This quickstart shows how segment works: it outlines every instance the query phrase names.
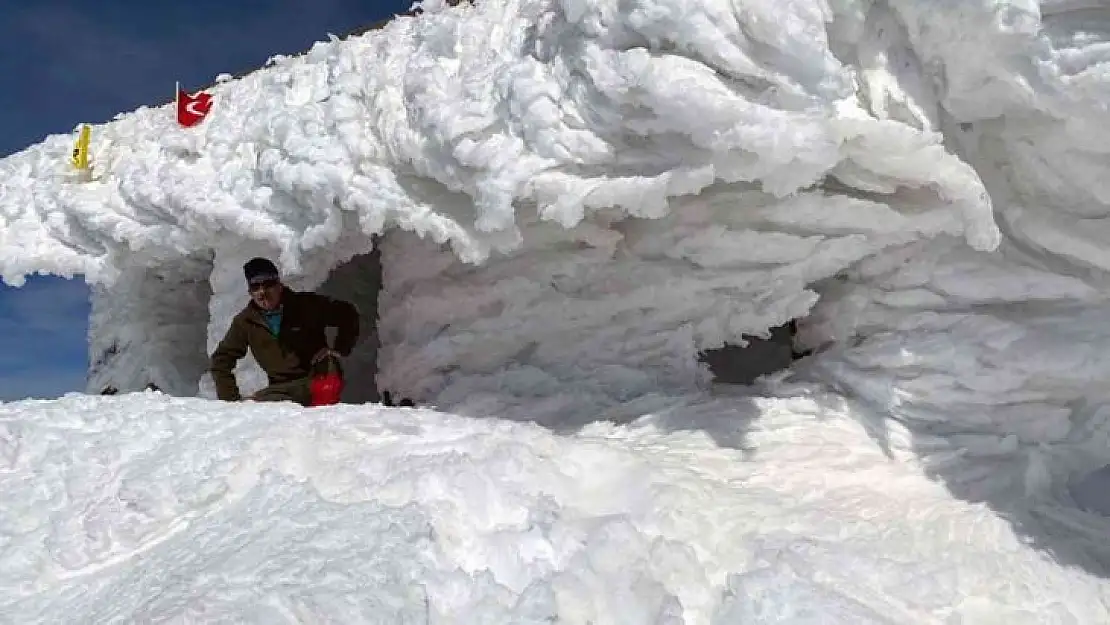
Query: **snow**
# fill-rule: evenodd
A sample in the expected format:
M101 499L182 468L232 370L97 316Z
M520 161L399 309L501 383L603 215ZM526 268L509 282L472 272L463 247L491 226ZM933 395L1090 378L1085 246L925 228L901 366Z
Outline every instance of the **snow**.
M141 393L107 398L72 395L57 401L1 405L5 507L0 512L0 530L7 537L0 575L0 609L22 622L205 622L355 622L638 623L821 622L866 623L949 622L1097 622L1106 616L1102 581L1025 546L1007 521L983 506L959 501L921 475L909 454L891 463L833 396L802 392L791 398L718 398L675 404L632 426L595 424L571 436L505 420L464 418L423 410L346 406L308 411L288 405L214 405L206 400Z
M86 179L66 166L73 135L56 136L0 161L0 277L18 285L27 273L81 274L94 286L89 389L139 390L151 381L167 392L0 404L0 532L0 605L19 622L587 622L1110 623L1107 571L1110 337L1105 217L1110 213L1106 108L1110 13L1100 2L1045 2L609 0L503 0L456 7L427 3L424 14L345 41L330 41L238 80L218 80L212 116L195 129L177 128L170 106L139 109L92 128L92 174ZM213 402L205 358L245 300L240 265L254 254L275 257L295 288L318 288L353 299L376 328L350 358L360 401L384 389L418 400L419 411L355 404L317 410ZM698 355L759 336L797 318L799 347L817 353L747 389L721 390ZM258 366L246 361L237 373L245 393L265 383Z

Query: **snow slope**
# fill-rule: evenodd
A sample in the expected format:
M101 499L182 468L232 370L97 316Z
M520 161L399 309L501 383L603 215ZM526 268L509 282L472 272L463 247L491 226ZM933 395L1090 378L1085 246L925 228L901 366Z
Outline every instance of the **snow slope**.
M9 622L466 623L1096 623L1106 619L1105 582L1024 545L1008 522L984 507L953 499L942 485L925 479L906 453L893 463L849 415L832 407L822 394L746 402L739 397L675 405L634 426L596 425L570 437L511 421L462 418L427 411L348 406L307 411L289 406L215 405L203 400L138 393L111 398L72 396L56 401L0 404L4 555L0 569L0 609Z
M136 111L93 129L93 176L85 181L65 168L72 137L56 136L0 162L0 277L16 283L28 272L81 273L94 283L90 391L110 382L126 390L153 382L183 399L140 396L7 405L8 493L27 510L5 516L6 601L29 622L46 613L181 619L190 600L207 605L194 618L273 621L267 608L358 623L353 602L383 600L419 621L424 608L455 622L455 610L485 610L490 621L647 622L781 621L801 605L834 622L1107 622L1108 521L1094 510L1110 451L1106 227L1110 179L1105 174L1110 10L1101 2L790 1L786 2L520 0L451 8L426 3L426 13L216 86L217 109L200 128L180 129L167 106ZM380 236L379 335L355 356L377 368L376 383L440 410L388 413L367 406L276 413L206 401L205 357L244 300L240 264L255 253L277 257L295 287L332 287L365 304L371 282L359 269ZM740 397L714 398L698 353L800 318L800 343L820 353ZM125 473L151 489L138 521L97 511L92 499L112 506ZM251 519L273 507L291 507L312 533L257 527ZM353 564L301 574L289 599L277 599L292 572L324 551ZM345 592L386 579L415 584L381 596ZM502 512L544 538L491 531ZM547 563L526 566L506 553L531 544ZM247 362L238 375L246 391L263 383L258 368ZM347 528L381 523L368 549ZM183 483L150 480L150 457L170 471ZM226 554L251 546L272 559L240 562ZM412 501L395 523L383 508ZM399 550L365 565L358 554ZM275 591L247 596L248 579ZM469 441L434 451L437 437ZM149 458L109 450L131 445ZM468 514L440 503L456 496ZM305 449L307 429L324 441Z

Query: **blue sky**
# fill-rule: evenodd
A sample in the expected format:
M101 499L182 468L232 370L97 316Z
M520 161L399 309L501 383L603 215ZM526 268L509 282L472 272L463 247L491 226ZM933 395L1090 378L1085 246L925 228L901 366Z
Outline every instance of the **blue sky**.
M176 3L145 0L0 0L0 158L20 150L51 134L71 132L79 122L101 123L119 113L172 100L175 80L190 89L202 88L223 72L238 74L263 65L268 56L306 51L312 43L407 10L412 3L402 0L194 0ZM32 276L23 288L13 288L0 281L0 401L30 397L51 398L72 391L83 391L87 357L88 288L82 281Z

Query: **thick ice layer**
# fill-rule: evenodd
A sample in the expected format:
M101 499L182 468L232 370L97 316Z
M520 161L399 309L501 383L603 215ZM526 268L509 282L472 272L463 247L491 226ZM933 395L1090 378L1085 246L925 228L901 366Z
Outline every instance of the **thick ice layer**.
M477 268L459 262L447 251L411 235L390 234L382 249L384 281L379 326L381 342L379 385L418 400L464 412L508 416L511 412L552 425L570 425L595 419L597 411L648 395L682 394L708 387L710 375L697 358L700 351L765 333L767 329L808 314L819 295L808 287L885 248L931 235L949 223L939 210L906 217L880 203L815 190L781 202L753 188L733 187L677 202L673 216L653 220L633 219L567 229L522 217L524 252L497 257ZM558 391L571 385L579 391L565 396Z
M12 622L142 622L545 623L984 623L1105 623L1104 584L1078 569L1058 567L986 508L952 499L942 485L927 481L904 450L890 463L839 398L819 393L787 399L723 399L674 404L635 428L596 425L574 436L556 436L537 426L416 411L353 406L312 410L281 406L233 406L147 394L105 398L72 396L56 401L0 405L0 533L5 537L0 565L0 610Z
M366 249L368 235L391 225L449 241L464 260L483 260L492 248L515 248L513 203L534 202L542 217L570 226L602 207L651 218L668 213L667 198L696 194L716 182L754 181L778 197L818 184L831 172L869 189L920 188L964 223L975 246L990 249L997 240L986 195L973 170L940 147L940 136L872 117L860 107L851 67L838 61L824 41L826 11L804 3L749 4L730 19L731 4L707 2L680 13L646 5L619 12L615 3L494 2L401 20L365 37L319 45L306 55L214 88L217 109L200 129L179 129L168 106L140 110L93 129L93 181L83 182L66 167L71 137L57 136L1 162L4 221L0 273L9 283L34 270L85 274L93 281L111 281L123 267L239 246L245 239L271 245L293 272L305 256L322 256L336 265L351 248ZM436 202L429 179L470 201L448 206Z
M110 285L94 285L92 296L93 305L89 322L90 350L89 389L97 393L108 388L127 390L143 388L149 384L176 395L191 395L196 393L196 381L205 374L209 363L205 345L205 327L197 321L208 317L205 304L212 295L208 280L212 267L211 262L197 262L190 265L179 262L168 266L136 266L125 269L120 280Z

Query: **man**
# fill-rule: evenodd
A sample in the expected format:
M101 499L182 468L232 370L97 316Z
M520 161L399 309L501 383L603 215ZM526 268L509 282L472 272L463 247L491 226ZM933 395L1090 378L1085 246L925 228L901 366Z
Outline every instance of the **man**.
M292 401L307 406L311 401L309 386L312 367L326 358L349 355L359 336L359 317L357 308L350 303L310 292L294 291L283 284L276 266L265 258L253 258L243 266L251 300L233 320L225 336L210 357L210 371L220 400L237 401L242 399L233 371L238 360L245 356L248 348L268 377L270 385L248 398L258 401ZM338 327L334 349L328 348L325 327Z

